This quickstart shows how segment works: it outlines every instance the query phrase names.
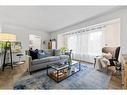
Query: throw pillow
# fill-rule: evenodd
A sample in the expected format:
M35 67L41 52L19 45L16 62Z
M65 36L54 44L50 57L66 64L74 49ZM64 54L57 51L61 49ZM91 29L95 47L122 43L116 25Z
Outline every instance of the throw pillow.
M29 49L30 55L32 58L32 60L37 59L38 59L37 52L38 54L38 52L30 50Z
M60 56L61 53L60 50L55 50L55 56Z
M102 53L102 56L108 59L111 59L112 58L112 54L110 53Z
M38 58L40 59L46 57L46 54L43 52L39 51L38 54Z

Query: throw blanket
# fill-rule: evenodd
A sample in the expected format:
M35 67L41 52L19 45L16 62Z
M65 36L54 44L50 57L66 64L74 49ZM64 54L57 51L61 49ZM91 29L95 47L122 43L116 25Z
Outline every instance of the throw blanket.
M110 64L110 63L108 59L112 58L112 55L109 53L105 54L107 53L104 53L100 56L96 57L96 61L95 68L98 70L102 70L102 68L106 68L108 64L109 66Z

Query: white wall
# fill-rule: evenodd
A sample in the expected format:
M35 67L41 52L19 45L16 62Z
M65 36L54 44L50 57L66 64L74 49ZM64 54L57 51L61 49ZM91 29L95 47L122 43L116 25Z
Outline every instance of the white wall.
M104 35L105 39L105 43L106 45L104 46L115 47L120 46L120 23L118 22L114 23L112 23L108 25L106 25L105 30L105 34Z
M0 34L2 31L2 27L0 25Z
M41 34L42 44L43 46L42 47L43 49L47 49L48 47L48 41L49 41L51 37L50 33L44 32ZM44 46L43 41L45 41L45 45ZM48 40L47 41L47 39L48 39Z
M120 18L120 27L121 25L120 32L120 39L121 49L121 53L127 53L127 46L126 41L127 43L127 36L126 38L127 32L127 7L125 7L119 10L116 10L116 11L105 14L94 18L90 19L86 21L84 21L80 23L73 25L69 27L67 27L58 31L51 33L51 37L53 38L57 38L57 35L61 33L68 32L73 30L82 28L97 24L101 23L115 19Z

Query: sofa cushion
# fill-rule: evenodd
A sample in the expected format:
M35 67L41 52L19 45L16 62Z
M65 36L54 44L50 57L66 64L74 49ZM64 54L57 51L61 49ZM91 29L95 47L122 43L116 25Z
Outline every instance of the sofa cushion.
M34 60L33 59L32 65L35 65L42 64L49 61L48 57L43 58Z
M45 55L48 57L49 56L53 56L53 51L49 49L48 50L44 50Z
M48 56L50 57L40 58L42 59L37 59L33 60L32 65L36 65L41 64L48 62L60 60L60 57L58 56Z
M60 60L60 56L51 56L47 58L49 59L47 60L51 61L55 61Z
M40 60L38 59L36 59L32 61L31 65L38 65L40 62Z
M70 57L67 55L60 55L60 59L68 59Z

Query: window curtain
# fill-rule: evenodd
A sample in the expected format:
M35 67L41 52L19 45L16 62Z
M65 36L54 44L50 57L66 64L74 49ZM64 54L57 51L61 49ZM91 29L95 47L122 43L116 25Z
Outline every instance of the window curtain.
M58 42L59 47L66 47L70 50L72 50L72 58L78 60L86 61L88 62L92 62L93 64L94 60L94 57L101 54L102 50L102 47L106 46L111 47L115 47L120 46L120 22L114 22L116 23L112 23L105 25L101 25L93 27L86 28L78 30L79 31L75 30L70 33L70 32L63 34L59 34L62 36L58 37L59 44ZM62 40L59 40L60 39Z
M105 28L101 28L99 29L93 29L86 31L82 30L78 32L66 35L67 37L66 36L67 40L67 48L70 50L72 50L73 59L80 60L90 62L94 63L93 62L94 57L101 54L101 50L104 45L103 43L104 41L103 37L104 29Z

